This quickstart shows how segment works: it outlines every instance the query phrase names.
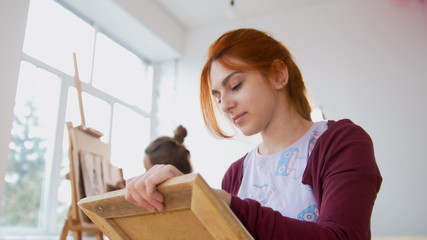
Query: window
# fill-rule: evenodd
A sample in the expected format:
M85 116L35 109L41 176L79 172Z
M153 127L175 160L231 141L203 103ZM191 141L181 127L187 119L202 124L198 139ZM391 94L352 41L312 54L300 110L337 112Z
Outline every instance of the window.
M314 106L312 109L311 115L312 121L316 122L321 121L327 120L326 119L326 118L323 110L321 106Z
M98 88L125 101L138 107L149 111L151 107L152 88L150 79L152 79L152 75L150 69L133 54L110 39L101 33L97 33L95 53L95 61L93 69L93 77L92 79L94 87ZM105 79L111 79L111 81L105 81ZM122 61L117 61L118 57Z
M54 1L31 1L23 50L24 58L21 64L11 141L9 145L10 150L5 180L5 187L0 218L0 235L58 235L64 223L71 200L70 182L64 177L68 172L69 163L68 154L68 139L65 122L71 121L75 126L80 124L80 117L77 94L73 79L74 73L72 53L76 52L80 79L84 90L82 95L85 114L86 125L103 133L102 141L110 143L112 164L123 169L126 178L139 174L143 171L143 150L150 138L153 73L152 65L110 38L100 30L90 25L73 14Z
M8 162L8 167L5 178L5 190L3 198L2 214L0 220L1 226L18 226L28 228L36 228L39 223L40 214L43 209L42 194L47 191L47 184L39 184L48 181L46 174L51 163L54 150L53 148L54 144L57 113L60 86L60 82L57 76L42 69L37 68L36 66L25 61L21 63L19 83L18 86L14 117ZM38 79L37 83L33 79Z

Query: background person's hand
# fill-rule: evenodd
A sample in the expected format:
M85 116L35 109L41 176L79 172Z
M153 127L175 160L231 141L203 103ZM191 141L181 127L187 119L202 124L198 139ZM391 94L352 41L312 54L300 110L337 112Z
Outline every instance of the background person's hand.
M142 175L132 178L128 179L126 182L126 186L125 199L135 204L143 207L152 212L163 209L163 204L164 198L162 194L157 191L157 186L170 178L182 175L184 174L172 165L155 165Z

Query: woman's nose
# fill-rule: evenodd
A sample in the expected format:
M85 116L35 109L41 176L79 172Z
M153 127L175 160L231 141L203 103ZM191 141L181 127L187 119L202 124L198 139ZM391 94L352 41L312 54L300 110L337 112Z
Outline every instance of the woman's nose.
M233 97L228 94L223 94L221 97L220 102L220 106L222 111L226 113L230 112L234 107L235 104L232 98Z

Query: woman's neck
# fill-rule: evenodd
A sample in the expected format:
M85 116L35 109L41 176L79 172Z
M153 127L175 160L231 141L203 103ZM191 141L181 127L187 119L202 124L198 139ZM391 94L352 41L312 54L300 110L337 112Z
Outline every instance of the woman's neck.
M259 153L262 155L270 155L278 152L293 144L299 139L307 133L313 124L313 122L305 119L300 116L297 112L288 109L288 111L282 111L278 112L276 116L275 115L270 123L261 133L263 140L258 149Z

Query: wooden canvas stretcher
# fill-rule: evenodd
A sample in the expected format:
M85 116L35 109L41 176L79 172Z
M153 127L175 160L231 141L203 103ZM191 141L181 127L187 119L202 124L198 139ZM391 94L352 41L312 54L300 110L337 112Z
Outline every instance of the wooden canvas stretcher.
M79 201L78 205L108 238L114 240L138 240L148 239L153 240L184 239L195 240L199 239L203 240L232 239L253 239L245 228L225 203L219 199L199 174L188 174L182 176L171 178L158 186L158 191L162 193L165 199L164 204L164 210L152 213L144 208L127 201L124 196L125 190L119 190L91 197L85 198Z

